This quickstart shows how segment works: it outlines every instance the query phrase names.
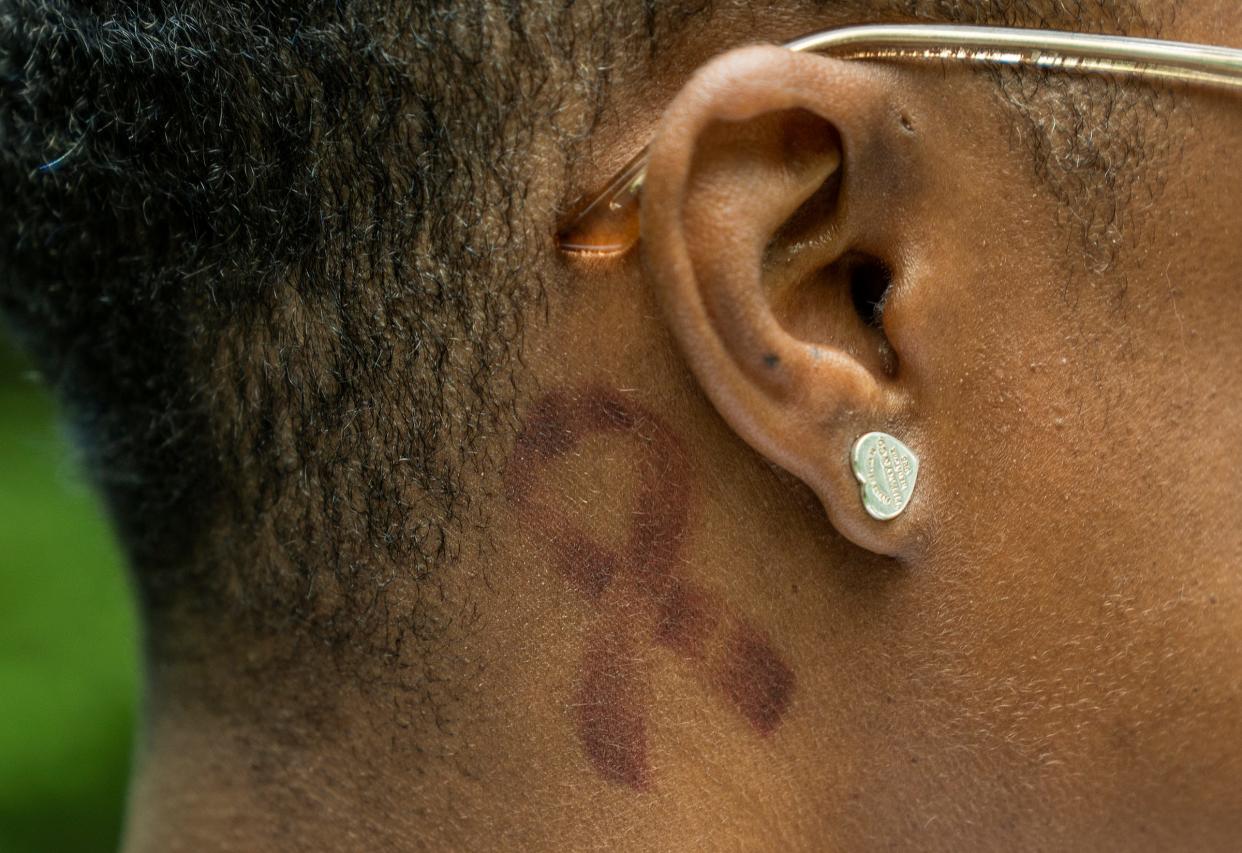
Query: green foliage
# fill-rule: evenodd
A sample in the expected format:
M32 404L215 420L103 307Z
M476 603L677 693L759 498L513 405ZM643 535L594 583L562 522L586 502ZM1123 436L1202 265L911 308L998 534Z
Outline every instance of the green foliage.
M119 553L98 502L75 465L70 443L54 421L54 407L23 365L0 341L0 853L88 853L116 849L122 816L138 681L136 621Z

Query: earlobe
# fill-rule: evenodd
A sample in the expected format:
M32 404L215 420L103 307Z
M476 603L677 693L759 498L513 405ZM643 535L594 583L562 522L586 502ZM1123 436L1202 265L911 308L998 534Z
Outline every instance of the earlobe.
M877 481L868 471L884 477L905 471L904 485L915 489L918 462L908 430L913 413L897 369L900 356L875 320L893 263L879 254L901 251L882 231L883 217L870 208L868 169L894 168L894 145L876 138L900 122L888 99L888 80L872 69L770 47L752 47L728 53L701 69L670 104L652 148L643 197L643 259L675 336L699 383L730 426L762 454L815 489L835 526L852 541L879 553L902 554L917 541L918 493L911 492L885 514L876 504L901 491L896 479ZM867 444L864 464L854 454L861 436L878 431L896 433L904 423L907 436ZM868 163L869 151L882 151L886 163Z

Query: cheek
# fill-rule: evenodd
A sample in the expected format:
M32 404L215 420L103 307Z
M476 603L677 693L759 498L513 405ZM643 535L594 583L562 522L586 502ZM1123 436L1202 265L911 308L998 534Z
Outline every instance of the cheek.
M901 587L909 601L896 647L909 656L912 682L943 699L965 725L925 720L927 735L1002 762L1031 789L1090 787L1095 817L1128 808L1145 823L1208 822L1213 804L1242 815L1235 782L1242 772L1242 539L1242 339L1236 328L1242 309L1242 221L1235 168L1214 175L1212 188L1170 185L1157 210L1161 221L1136 224L1124 256L1106 277L1072 271L1056 208L1014 202L1041 196L1037 187L1016 196L1012 187L955 188L955 217L925 216L930 230L914 239L910 273L936 286L899 290L886 315L887 331L901 357L897 374L914 389L922 510L930 516L927 558Z
M1242 677L1236 664L1242 651L1242 389L1236 377L1242 359L1236 340L1183 306L1180 321L1165 297L1131 296L1128 313L1083 299L1071 310L1047 291L1043 300L1024 293L993 300L950 333L962 343L944 362L929 362L920 409L928 425L921 470L937 521L932 572L927 584L927 636L940 638L950 655L971 662L954 676L970 686L963 700L982 721L986 735L1045 752L1075 772L1125 778L1127 796L1141 799L1152 786L1150 768L1190 773L1199 785L1221 784L1242 765Z

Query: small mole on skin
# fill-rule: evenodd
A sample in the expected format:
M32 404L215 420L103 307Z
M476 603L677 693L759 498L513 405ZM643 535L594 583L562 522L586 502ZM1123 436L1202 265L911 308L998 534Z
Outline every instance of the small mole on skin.
M764 355L763 360L766 367L773 368L779 364L780 360L776 354L769 353Z
M912 134L915 132L913 124L910 118L906 114L902 114L900 118L900 122L903 129L908 133Z

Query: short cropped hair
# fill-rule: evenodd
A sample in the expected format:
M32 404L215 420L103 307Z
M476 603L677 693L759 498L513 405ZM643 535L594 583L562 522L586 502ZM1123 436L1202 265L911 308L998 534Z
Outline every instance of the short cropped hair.
M515 431L522 331L556 282L547 271L561 173L606 106L617 67L649 62L692 16L685 3L626 0L584 2L236 2L229 0L0 1L0 310L61 400L121 535L149 614L196 611L273 631L313 631L337 644L393 618L419 631L418 614L389 612L380 593L396 572L431 585L476 517L477 491ZM1130 131L1140 125L1115 107L1125 90L1116 83L1081 84L1086 100L1047 97L1047 80L1027 71L999 81L1033 165L1065 201L1101 187L1114 202L1141 150L1136 131L1110 137L1084 131L1098 116ZM1156 27L1134 3L1088 0L790 0L790 6L822 9L825 26L877 20L934 20L1138 32ZM1116 204L1086 236L1102 239L1117 224ZM534 173L532 163L552 164L551 177Z

